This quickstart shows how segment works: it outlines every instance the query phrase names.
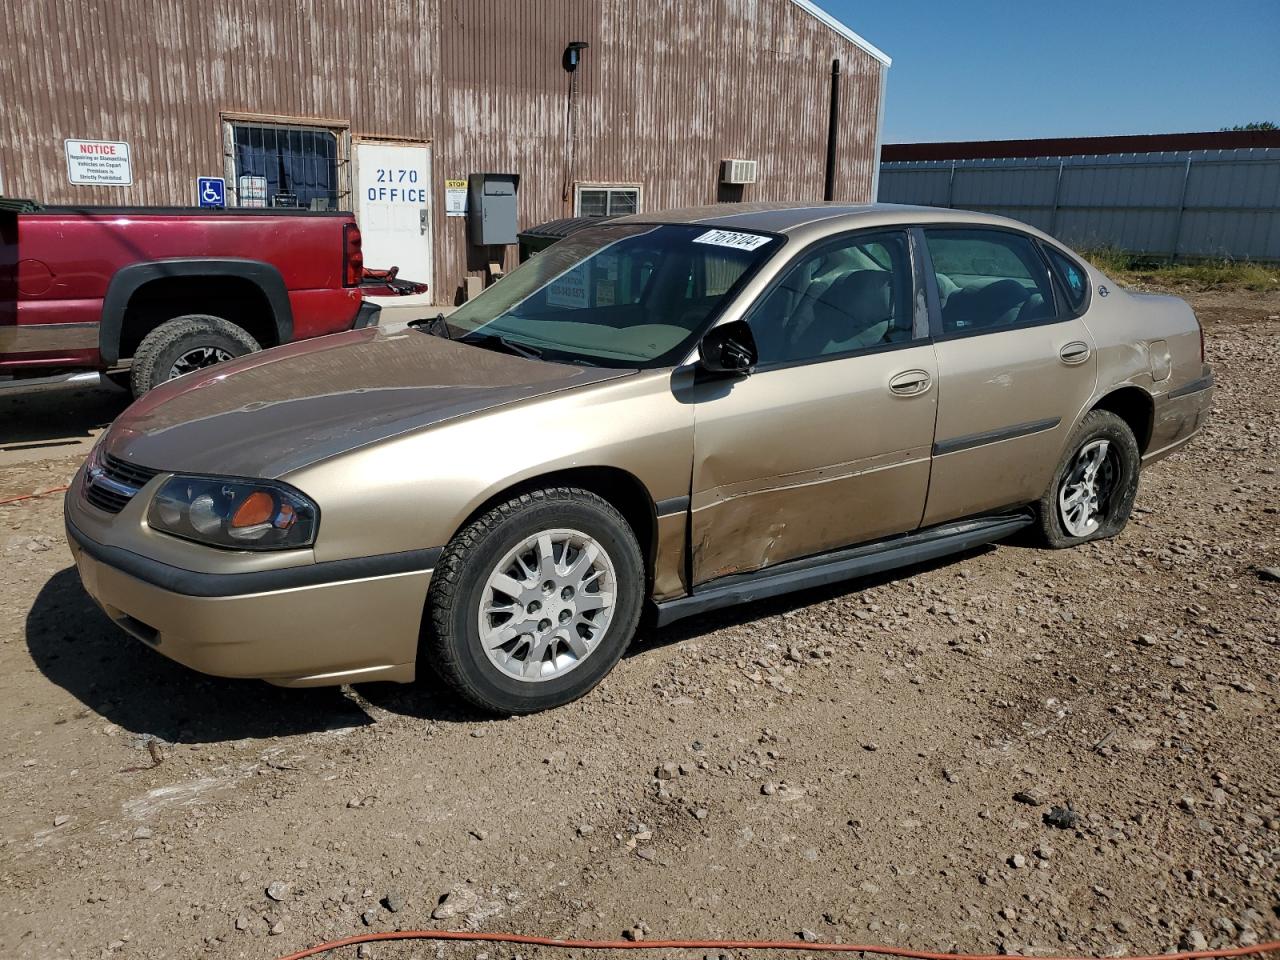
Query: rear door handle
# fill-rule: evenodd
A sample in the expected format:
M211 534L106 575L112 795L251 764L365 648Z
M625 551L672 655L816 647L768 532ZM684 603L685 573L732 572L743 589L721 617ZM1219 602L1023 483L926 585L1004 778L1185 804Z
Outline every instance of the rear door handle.
M1091 349L1087 343L1080 341L1074 341L1066 344L1060 350L1059 356L1063 363L1070 365L1080 364L1088 360L1091 355Z
M890 378L888 386L891 392L900 396L916 396L927 392L931 386L931 378L928 372L923 370L908 370L897 374Z

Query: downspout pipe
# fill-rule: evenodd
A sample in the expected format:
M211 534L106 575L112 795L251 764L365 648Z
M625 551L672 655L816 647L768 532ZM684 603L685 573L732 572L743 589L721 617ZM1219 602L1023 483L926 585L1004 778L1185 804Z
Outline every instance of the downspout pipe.
M841 62L838 58L832 61L830 88L829 121L823 199L831 202L834 198L836 158L838 147L839 101Z

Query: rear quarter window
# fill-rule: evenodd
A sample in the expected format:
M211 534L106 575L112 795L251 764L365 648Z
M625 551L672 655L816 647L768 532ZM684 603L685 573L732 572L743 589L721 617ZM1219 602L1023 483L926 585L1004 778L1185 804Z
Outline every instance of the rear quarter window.
M1089 282L1087 274L1082 266L1053 248L1046 245L1044 249L1062 287L1067 303L1073 313L1082 310L1089 297Z

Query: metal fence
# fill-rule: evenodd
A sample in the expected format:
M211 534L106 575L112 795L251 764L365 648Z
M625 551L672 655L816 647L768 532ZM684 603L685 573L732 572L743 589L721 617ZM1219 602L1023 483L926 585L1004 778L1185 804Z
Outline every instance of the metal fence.
M1280 148L1245 149L1063 157L887 162L881 165L878 196L881 201L978 210L1011 217L1038 227L1074 247L1089 249L1108 247L1159 258L1221 258L1280 261Z

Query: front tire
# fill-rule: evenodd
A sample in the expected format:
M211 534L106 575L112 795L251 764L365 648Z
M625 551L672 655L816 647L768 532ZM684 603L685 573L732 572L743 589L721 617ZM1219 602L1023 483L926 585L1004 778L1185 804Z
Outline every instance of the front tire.
M1115 536L1123 530L1131 514L1137 491L1142 456L1132 430L1120 417L1106 410L1093 410L1076 426L1066 447L1067 452L1055 473L1052 483L1038 504L1039 533L1045 545L1057 549Z
M145 336L135 352L129 375L131 389L136 399L160 384L181 375L260 350L258 342L242 328L222 318L210 315L191 314L177 317L158 326Z
M447 546L433 574L427 602L428 617L419 651L419 666L431 665L464 699L486 711L506 715L530 713L562 705L586 695L616 664L634 636L644 598L645 578L641 551L629 524L611 504L589 491L568 486L535 490L496 505L459 532Z

